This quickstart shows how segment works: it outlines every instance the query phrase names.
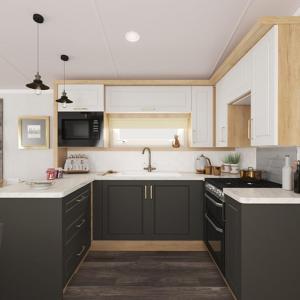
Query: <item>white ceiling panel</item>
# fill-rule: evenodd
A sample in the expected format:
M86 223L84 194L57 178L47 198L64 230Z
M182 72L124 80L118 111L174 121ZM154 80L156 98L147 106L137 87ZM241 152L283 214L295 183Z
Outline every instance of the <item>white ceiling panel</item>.
M62 78L62 63L59 56L63 53L69 55L71 60L67 63L67 78L72 79L180 79L207 79L216 67L249 29L260 15L292 15L300 5L300 0L149 0L1 0L0 16L0 89L15 88L23 88L25 84L32 80L36 71L36 25L32 19L33 13L41 13L45 18L45 23L40 26L40 61L40 72L45 83L51 85L53 80ZM130 30L136 30L141 36L140 42L132 44L126 41L123 35Z

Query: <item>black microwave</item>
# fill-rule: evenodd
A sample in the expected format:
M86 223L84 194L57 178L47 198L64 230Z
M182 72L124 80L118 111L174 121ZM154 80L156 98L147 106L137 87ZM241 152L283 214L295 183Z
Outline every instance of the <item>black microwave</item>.
M103 126L103 112L58 112L58 145L61 146L82 147L97 146L100 140Z

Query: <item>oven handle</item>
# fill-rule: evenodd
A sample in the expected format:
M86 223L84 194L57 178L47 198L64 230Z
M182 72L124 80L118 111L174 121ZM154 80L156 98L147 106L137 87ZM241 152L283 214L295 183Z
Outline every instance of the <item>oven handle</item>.
M208 201L209 199L211 203L212 202L215 206L223 208L223 204L221 203L219 203L212 198L206 193L205 192L205 197L207 197Z
M205 214L205 217L208 221L213 227L214 229L220 233L223 233L223 229L220 228L215 225L213 221L209 218L207 214Z

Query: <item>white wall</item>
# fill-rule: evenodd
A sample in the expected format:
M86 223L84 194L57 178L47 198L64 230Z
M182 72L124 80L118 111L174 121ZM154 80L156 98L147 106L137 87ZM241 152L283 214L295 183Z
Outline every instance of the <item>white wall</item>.
M241 160L240 167L244 169L245 168L251 167L256 168L257 163L256 152L257 154L257 149L254 147L251 147L247 148L238 148L235 150L241 154Z
M4 179L11 181L19 179L38 179L45 178L45 170L53 165L53 160L52 149L46 150L24 150L18 149L18 118L21 116L31 115L46 116L50 116L50 140L53 135L52 130L53 102L53 96L51 91L38 96L31 91L27 90L19 90L15 91L9 90L0 90L0 98L3 98L4 108L3 133L4 167Z

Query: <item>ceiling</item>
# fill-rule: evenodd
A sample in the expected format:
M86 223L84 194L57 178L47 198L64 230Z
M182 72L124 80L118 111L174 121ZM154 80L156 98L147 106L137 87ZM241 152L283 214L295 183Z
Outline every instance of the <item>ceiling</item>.
M66 64L67 79L207 79L260 16L275 15L293 15L300 5L300 0L21 0L2 0L0 12L0 89L23 88L26 83L31 82L36 71L36 25L32 19L32 13L39 13L45 16L45 23L40 26L40 72L45 83L50 85L56 79L62 79L63 66L59 56L63 53L69 55L71 60ZM128 30L136 30L141 36L139 43L129 43L123 37Z

